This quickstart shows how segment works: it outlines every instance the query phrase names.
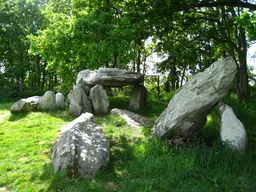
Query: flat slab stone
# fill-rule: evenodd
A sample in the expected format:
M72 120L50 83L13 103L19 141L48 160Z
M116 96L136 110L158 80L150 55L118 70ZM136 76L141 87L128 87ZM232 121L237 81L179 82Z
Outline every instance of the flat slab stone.
M17 113L28 112L35 111L37 108L39 101L41 97L42 96L33 96L28 98L22 99L21 99L14 104L10 107L10 112L13 113Z
M76 82L77 84L81 83L81 77L85 83L91 87L98 84L103 86L112 87L121 87L129 85L138 84L144 81L144 77L142 74L119 69L115 68L102 68L93 71L89 70L84 70L79 72L77 76Z
M132 127L137 129L144 126L150 126L154 123L145 117L141 115L131 112L127 110L117 109L119 108L115 108L111 110L112 115L113 114L115 114L119 116L124 120L126 121L126 123Z

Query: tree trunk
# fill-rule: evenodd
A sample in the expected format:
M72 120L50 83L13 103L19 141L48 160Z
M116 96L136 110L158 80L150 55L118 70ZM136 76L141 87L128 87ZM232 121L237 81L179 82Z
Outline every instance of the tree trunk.
M239 35L240 39L238 55L239 63L240 65L238 69L238 74L237 78L238 78L237 86L238 91L240 94L240 96L238 96L239 101L245 101L249 99L250 94L248 77L247 66L247 44L246 40L245 31L244 29L240 27L239 30Z
M139 46L138 51L137 64L137 73L140 73L140 69L141 59L141 51Z
M43 73L42 79L41 90L44 90L44 86L46 81L46 68L47 64L48 63L44 62L43 69L42 73Z
M180 87L184 86L183 85L183 83L185 75L186 68L186 64L184 64L183 69L182 75L181 78Z
M118 53L114 53L114 59L113 68L117 68L118 64Z

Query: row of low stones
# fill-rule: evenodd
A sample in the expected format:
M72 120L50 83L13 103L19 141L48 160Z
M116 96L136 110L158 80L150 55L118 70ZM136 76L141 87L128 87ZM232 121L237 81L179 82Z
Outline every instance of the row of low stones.
M65 103L65 98L63 94L61 93L57 93L56 95L51 91L46 91L44 95L42 97L40 96L35 96L24 99L21 99L14 104L10 107L10 112L12 113L29 112L38 110L41 111L45 111L55 109L59 109L64 110L66 106Z
M69 105L70 110L73 115L78 116L86 112L90 112L94 111L96 114L100 113L104 113L108 111L109 103L108 98L106 92L101 85L97 85L93 87L90 91L88 90L90 97L85 94L87 92L79 85L74 87L73 92L68 95ZM11 113L15 113L35 111L39 110L40 111L44 111L56 109L64 110L66 106L65 101L65 96L61 93L57 93L56 95L51 91L46 91L43 96L35 96L24 99L20 99L19 101L12 105L10 109Z

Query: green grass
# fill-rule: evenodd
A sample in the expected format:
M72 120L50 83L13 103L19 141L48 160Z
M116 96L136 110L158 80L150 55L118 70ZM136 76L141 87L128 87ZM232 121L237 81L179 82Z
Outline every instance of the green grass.
M208 117L208 122L202 130L202 135L208 142L216 142L210 147L207 143L192 143L188 146L184 147L180 147L170 146L163 141L151 138L152 127L146 127L141 130L134 129L130 127L120 118L111 114L107 114L96 118L97 123L101 126L108 139L110 147L110 164L105 169L100 171L92 180L79 179L72 181L69 180L61 173L54 174L51 162L51 149L57 137L59 128L76 118L66 111L53 111L49 113L44 113L38 112L26 114L12 115L8 113L8 109L12 102L0 102L0 114L9 114L0 123L0 188L5 186L8 190L21 192L26 191L64 191L68 192L91 191L101 192L110 191L122 191L126 192L141 191L150 192L175 191L179 192L186 191L229 191L255 191L256 185L255 181L256 179L256 153L254 128L256 124L252 117L254 114L250 106L237 103L233 95L227 97L227 102L237 109L243 110L239 117L245 121L249 139L249 148L247 153L243 155L238 155L228 149L224 146L218 145L218 116L217 109L214 109ZM155 120L163 110L165 106L156 102L150 101L147 107L137 112L148 117L152 120ZM111 107L127 108L129 101L127 97L114 97L110 99ZM245 112L248 108L252 111L249 115Z

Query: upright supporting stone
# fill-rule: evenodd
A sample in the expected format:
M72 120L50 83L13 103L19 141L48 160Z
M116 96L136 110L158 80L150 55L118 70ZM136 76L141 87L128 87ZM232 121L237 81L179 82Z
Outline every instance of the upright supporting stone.
M91 103L89 99L85 93L83 88L79 85L75 86L74 87L72 93L71 92L68 96L69 104L69 109L72 114L76 116L79 116L83 113L88 112L92 112L92 107Z
M103 87L100 85L95 85L90 91L90 98L92 102L93 110L95 114L104 113L108 112L109 102L107 94Z
M131 98L129 106L130 111L131 110L136 110L140 109L146 105L147 101L147 95L148 97L147 89L142 85L135 85L133 89Z

